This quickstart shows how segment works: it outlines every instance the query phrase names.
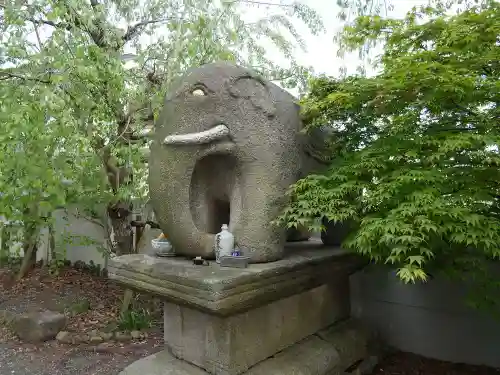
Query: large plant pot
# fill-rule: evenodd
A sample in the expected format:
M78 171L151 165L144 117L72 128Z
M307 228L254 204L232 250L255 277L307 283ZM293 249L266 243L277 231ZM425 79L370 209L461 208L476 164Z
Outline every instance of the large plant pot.
M287 229L287 242L294 242L307 241L311 236L311 232L306 228L302 226L297 227L299 228L291 228Z
M424 284L407 285L401 282L395 272L379 266L371 266L351 276L352 314L363 319L379 332L386 343L400 350L411 352L428 357L448 361L500 367L500 323L491 316L468 307L465 302L465 286L437 276Z
M342 243L351 232L353 228L353 222L349 221L339 223L329 222L326 218L322 218L322 223L328 230L321 232L321 239L324 245L333 246L341 246Z

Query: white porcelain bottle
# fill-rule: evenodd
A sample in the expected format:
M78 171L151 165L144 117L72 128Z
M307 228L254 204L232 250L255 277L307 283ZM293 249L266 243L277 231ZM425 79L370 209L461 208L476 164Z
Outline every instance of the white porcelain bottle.
M234 248L234 238L233 234L229 232L227 224L223 224L221 228L221 232L215 235L215 242L214 247L216 259L216 263L220 263L220 256L231 256L232 252Z

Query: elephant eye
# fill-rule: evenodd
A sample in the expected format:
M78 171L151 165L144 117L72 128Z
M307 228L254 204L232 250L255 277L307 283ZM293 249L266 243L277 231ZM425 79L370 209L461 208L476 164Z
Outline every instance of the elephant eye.
M206 95L205 91L200 88L198 88L194 89L191 93L193 94L191 95L198 96L206 96Z

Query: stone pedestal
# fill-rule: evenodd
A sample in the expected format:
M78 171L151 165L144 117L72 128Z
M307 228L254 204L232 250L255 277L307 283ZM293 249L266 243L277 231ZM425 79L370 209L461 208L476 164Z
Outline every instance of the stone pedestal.
M343 280L338 280L337 284L333 283L325 284L301 293L234 315L221 317L171 303L165 303L165 342L175 356L205 369L211 374L235 375L240 374L252 366L291 345L349 315L348 284Z
M173 258L157 258L146 255L127 255L110 260L109 277L131 288L157 294L164 298L165 342L170 354L213 375L237 375L245 373L251 374L257 368L271 365L276 358L268 359L283 351L297 351L296 346L324 341L318 333L349 317L349 275L361 266L359 259L337 248L326 248L316 241L288 244L286 258L277 262L251 265L245 269L222 268L214 262L207 266L197 266L187 259ZM339 363L339 354L334 345L329 344L332 350L322 349L325 356Z

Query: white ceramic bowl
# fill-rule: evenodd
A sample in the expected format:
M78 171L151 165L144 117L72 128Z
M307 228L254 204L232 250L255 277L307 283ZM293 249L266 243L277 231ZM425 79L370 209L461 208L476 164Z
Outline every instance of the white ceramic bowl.
M152 239L151 242L153 248L161 251L162 252L168 252L172 250L172 246L170 242L168 240L164 239Z

